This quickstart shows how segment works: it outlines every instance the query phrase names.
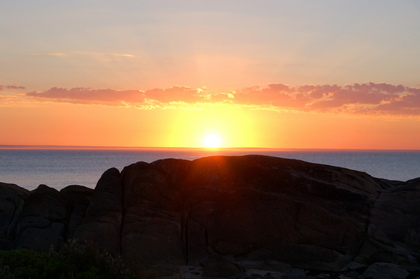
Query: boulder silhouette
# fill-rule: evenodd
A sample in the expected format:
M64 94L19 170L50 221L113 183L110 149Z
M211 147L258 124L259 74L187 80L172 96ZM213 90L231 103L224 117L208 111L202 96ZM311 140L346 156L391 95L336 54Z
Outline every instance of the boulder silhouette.
M202 268L208 276L241 276L248 269L271 269L275 272L301 269L340 273L372 274L381 266L391 267L395 270L402 269L413 276L419 274L420 242L420 178L404 182L379 179L362 172L337 167L267 156L249 155L245 156L212 156L195 160L165 159L151 163L139 162L126 167L120 172L114 167L103 174L94 190L79 186L69 186L59 192L44 185L33 191L28 191L15 185L0 183L0 216L0 234L2 249L15 248L43 249L71 238L95 243L99 247L121 256L130 265L139 270L155 270L158 275L170 275L176 273L178 267L188 265Z

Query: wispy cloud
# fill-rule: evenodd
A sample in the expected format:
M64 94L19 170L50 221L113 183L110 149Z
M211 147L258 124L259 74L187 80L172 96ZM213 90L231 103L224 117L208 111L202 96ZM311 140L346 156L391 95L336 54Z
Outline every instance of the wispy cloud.
M124 59L141 58L138 56L133 54L125 53L100 52L78 51L71 51L67 52L42 52L30 53L29 55L33 56L56 57L63 57L61 58L70 57L90 57L96 59L112 61L120 60Z
M165 107L169 105L173 106L174 103L193 104L201 101L205 101L206 96L202 94L202 89L193 89L189 87L179 86L175 86L170 88L164 89L158 88L145 91L135 90L123 90L101 89L79 88L68 89L55 87L43 92L34 92L26 93L26 96L34 97L39 100L45 100L59 102L65 102L77 104L94 104L116 106L124 106L131 105L139 107L146 107L150 109L151 106L160 107Z
M24 86L10 85L0 85L0 91L4 90L5 89L13 89L17 90L21 89L25 89L25 87Z
M96 89L77 88L69 89L55 88L42 92L32 92L25 95L41 99L62 102L89 104L98 104L118 106L125 105L132 105L137 107L150 109L156 107L176 107L180 105L200 106L202 104L211 104L220 103L253 108L257 109L306 111L363 114L400 115L420 115L420 89L407 87L402 85L395 85L384 83L374 83L355 84L341 86L337 85L306 85L293 87L283 84L270 84L266 86L259 86L249 87L230 92L210 93L206 90L200 88L196 89L184 86L176 86L164 89L158 88L144 91L134 90L119 91L108 89Z
M16 85L1 85L0 83L0 107L17 106L15 105L22 106L26 106L29 101L22 92L22 90L26 90L24 86Z
M70 54L71 53L66 53L54 52L50 52L48 53L30 53L31 56L51 56L56 57L65 56L69 56Z
M108 89L100 89L78 88L68 89L55 87L43 92L32 92L25 94L28 96L34 97L41 100L47 100L59 102L65 102L77 104L92 104L116 106L125 106L131 104L143 103L145 99L144 93L138 90L126 90L120 91Z

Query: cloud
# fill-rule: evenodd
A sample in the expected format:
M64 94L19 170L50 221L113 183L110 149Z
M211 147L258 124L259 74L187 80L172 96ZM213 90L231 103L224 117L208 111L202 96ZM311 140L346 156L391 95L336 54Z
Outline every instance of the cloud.
M233 102L239 104L252 105L267 106L283 108L299 108L304 106L309 100L308 96L306 96L300 92L286 85L280 84L270 84L266 87L260 87L258 86L245 88L236 92L233 96Z
M96 59L108 61L121 61L126 59L139 58L139 56L133 54L125 53L115 53L99 52L77 51L71 51L69 52L61 52L31 53L28 55L35 56L58 57L68 57L72 58L77 57L90 57Z
M158 88L150 90L145 91L145 95L147 99L157 101L163 103L179 102L190 103L195 103L203 100L204 96L201 94L201 90L183 86L176 86L166 89L162 89Z
M133 90L124 90L100 89L78 88L68 89L55 87L43 92L34 92L26 93L26 96L34 97L39 100L46 100L60 102L65 102L77 104L95 104L117 106L135 105L139 107L146 106L150 109L150 106L162 107L176 103L181 103L192 104L205 101L207 97L201 89L193 89L189 87L181 86L175 86L170 88L164 89L158 88L145 91Z
M377 107L377 111L382 112L387 112L391 114L417 115L420 115L420 89L408 88L408 94L402 95L396 98L389 102L382 104Z
M337 85L306 85L294 87L290 87L282 84L271 84L265 87L261 87L257 86L243 89L235 93L233 102L237 104L264 106L275 110L290 109L301 111L330 112L367 114L379 114L420 115L420 89L411 88L400 85L395 85L384 83L375 83L371 82L367 83L341 86Z
M343 87L335 86L331 87L321 88L321 92L323 93L322 97L313 103L312 107L317 108L334 108L341 107L345 105L375 105L392 100L393 98L397 98L399 94L405 91L405 89L402 85L395 86L388 84L382 84L368 83L366 84L361 84L347 85Z
M24 86L10 85L0 85L0 91L4 90L5 89L14 89L18 90L21 89L25 89L25 87Z
M30 53L31 56L50 56L57 57L64 56L68 56L71 54L69 53L62 53L56 52L52 52L50 53Z
M196 89L184 86L176 86L169 88L157 88L145 91L133 90L126 90L120 91L109 89L96 89L77 88L69 89L55 88L42 92L33 92L25 94L40 100L45 100L83 104L99 104L117 106L124 106L131 105L142 109L188 107L198 107L204 104L226 104L257 109L265 109L278 111L287 110L314 112L325 112L359 114L396 115L420 115L420 89L397 85L371 82L367 83L339 86L341 85L305 85L292 87L281 83L249 87L230 92L217 92L209 93L207 89Z
M143 103L145 99L144 93L138 90L126 90L120 91L108 89L100 89L96 90L87 88L79 88L67 89L55 87L43 92L32 92L25 94L28 96L43 100L49 100L59 102L65 102L79 104L92 104L116 106L124 106L128 104L132 104Z

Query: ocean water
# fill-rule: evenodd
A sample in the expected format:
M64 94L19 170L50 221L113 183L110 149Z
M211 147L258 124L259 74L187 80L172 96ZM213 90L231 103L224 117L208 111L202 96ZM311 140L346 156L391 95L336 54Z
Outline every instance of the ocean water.
M137 149L133 150L123 149L68 149L64 150L58 149L0 149L0 182L13 183L30 190L34 189L41 183L57 189L61 189L69 185L81 185L93 188L104 171L112 167L122 170L125 166L139 161L152 162L159 159L170 158L175 158L192 160L200 157L216 155L235 155L258 154L297 159L306 161L343 167L366 172L374 177L405 181L411 179L420 177L420 151L350 151L328 150L285 150L263 149L222 149L213 151L198 149L166 149L162 150L144 149Z

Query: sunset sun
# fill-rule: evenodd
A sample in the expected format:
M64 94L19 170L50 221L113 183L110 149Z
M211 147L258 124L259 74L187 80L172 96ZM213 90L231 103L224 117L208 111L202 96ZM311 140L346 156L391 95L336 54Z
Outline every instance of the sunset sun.
M214 134L207 134L203 137L202 142L204 147L207 148L217 148L221 147L222 143L222 139L221 139L220 135L216 134L212 133Z

